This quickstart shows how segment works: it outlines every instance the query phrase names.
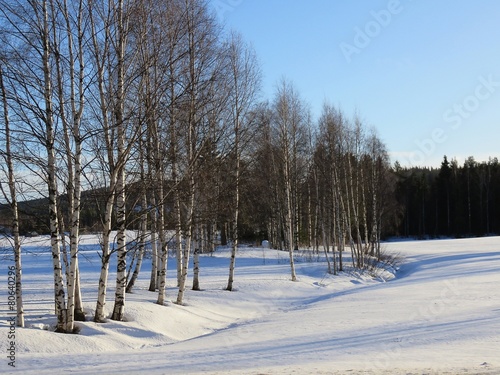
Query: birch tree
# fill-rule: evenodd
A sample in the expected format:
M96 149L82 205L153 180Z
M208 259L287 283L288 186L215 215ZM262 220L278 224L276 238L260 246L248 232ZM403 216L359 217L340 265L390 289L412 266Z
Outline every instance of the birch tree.
M105 4L89 3L89 14L92 43L91 55L96 72L95 85L97 94L94 102L98 115L96 119L98 123L96 132L101 138L96 138L94 146L96 150L104 149L104 155L98 154L101 169L108 172L105 179L107 193L102 221L103 228L101 245L102 249L102 261L98 291L98 297L94 317L94 321L104 321L106 297L111 251L111 239L112 221L116 198L116 216L117 238L116 242L117 270L115 301L111 318L115 320L122 320L124 311L126 282L126 214L125 197L126 179L125 169L133 146L141 128L138 121L132 122L132 114L137 103L127 98L128 90L137 76L134 65L135 53L131 52L128 43L130 4L122 0Z
M78 263L78 250L80 225L82 178L82 150L84 138L81 132L81 127L84 110L86 77L85 78L84 35L83 31L84 25L83 2L73 3L75 8L69 9L66 0L51 4L52 19L56 19L56 14L60 14L62 20L61 35L57 35L55 26L53 30L54 34L53 48L55 52L56 80L56 88L58 101L59 115L62 125L66 163L67 176L66 191L68 198L68 212L70 223L70 256L69 269L67 273L68 309L66 332L74 331L74 320L85 320L77 279L79 278ZM64 60L60 56L68 56Z
M127 277L126 293L131 293L136 281L137 281L141 268L145 251L148 226L148 212L147 189L147 182L145 168L145 158L144 154L145 152L143 144L144 140L140 138L139 141L139 149L140 155L139 159L140 177L141 182L140 203L140 209L141 211L139 220L140 224L137 241L138 243L136 251L136 261L133 274L130 279Z
M280 176L280 188L282 191L282 197L281 204L283 208L283 218L285 238L285 245L289 253L292 281L297 281L294 262L294 250L296 244L294 232L296 220L297 191L296 186L298 182L298 165L299 151L306 140L304 126L306 117L304 105L300 99L295 89L287 81L282 81L278 87L274 103L274 119L275 139L278 152L277 154L278 172Z
M21 243L19 229L19 214L17 200L16 181L11 143L11 137L8 100L6 87L4 83L3 74L3 62L0 61L0 94L2 99L5 143L5 150L1 152L7 167L8 189L9 193L8 195L0 181L0 188L4 197L10 205L12 216L12 230L13 240L16 284L15 285L16 311L16 325L19 327L24 327L24 309L22 293L22 273L21 250Z
M113 11L115 12L115 27L116 39L113 44L116 57L116 86L113 107L115 124L117 133L116 136L117 158L121 163L120 167L117 172L116 196L117 236L117 268L115 300L112 316L112 320L122 320L124 312L126 281L126 257L127 253L126 242L126 214L125 189L126 185L125 168L127 154L125 140L126 135L125 128L125 77L126 73L125 60L125 54L127 39L127 32L126 30L128 21L124 4L124 0L118 0L116 7Z
M226 290L232 291L233 287L236 257L238 246L238 233L240 202L240 190L241 158L242 148L246 142L245 140L250 130L249 124L244 122L251 122L250 116L253 104L254 105L260 80L259 72L255 53L246 43L245 45L240 35L233 33L227 47L229 56L229 73L231 88L229 97L230 117L233 129L233 144L234 166L233 170L234 176L234 196L232 204L233 211L232 216L232 243L228 282Z
M58 25L50 12L52 1L45 0L36 3L17 1L0 1L0 11L4 22L2 26L8 30L5 47L9 54L8 66L10 86L15 89L12 93L16 114L21 124L19 135L24 137L25 141L23 152L30 153L34 156L26 158L33 166L26 165L45 181L49 215L51 248L53 264L55 308L57 319L56 331L66 332L67 313L61 260L58 217L57 153L57 124L54 103L55 94L53 89L54 67L52 29ZM30 149L29 144L35 146Z
M367 141L367 149L369 153L370 166L369 170L370 176L370 193L372 198L371 203L372 219L370 231L370 244L371 248L370 253L375 256L380 260L381 255L380 246L382 230L382 224L384 215L391 211L395 211L395 207L391 207L395 194L395 182L390 171L390 166L389 157L385 146L373 129Z
M195 225L195 207L197 192L197 173L200 152L204 143L203 120L207 113L208 103L214 98L208 97L210 87L217 79L218 35L216 29L216 24L213 16L209 14L205 4L198 0L183 0L183 14L185 18L188 53L185 60L185 70L184 77L186 90L181 121L185 130L185 164L184 177L186 185L186 202L184 232L184 239L185 243L182 258L182 269L176 303L182 305L187 280L189 261L193 238L193 232Z
M92 42L92 48L91 53L96 72L96 87L98 94L95 105L99 109L95 119L99 121L102 128L102 134L107 145L111 146L112 135L113 135L108 112L110 105L107 93L107 58L110 53L111 45L109 25L111 22L111 16L106 8L99 8L99 4L89 3L89 14ZM109 172L109 177L104 212L102 220L101 259L101 266L96 306L94 316L94 321L99 322L103 322L105 318L105 310L110 257L111 257L110 238L112 226L112 219L114 202L116 193L117 177L117 172L121 165L115 165L115 158L112 151L108 147L107 157ZM94 148L97 150L101 149L102 143L95 139ZM101 165L104 165L105 156L98 154ZM99 15L105 17L103 20ZM101 35L98 30L102 30Z

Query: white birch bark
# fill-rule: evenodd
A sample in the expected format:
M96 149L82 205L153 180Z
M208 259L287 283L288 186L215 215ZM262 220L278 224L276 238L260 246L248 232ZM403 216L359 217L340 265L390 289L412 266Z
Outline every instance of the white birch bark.
M85 321L86 319L85 313L83 307L82 295L81 290L80 274L78 262L76 266L75 288L75 321Z
M193 242L195 243L194 249L193 260L193 283L192 290L197 291L201 290L200 287L200 281L199 277L200 271L200 263L201 241L201 229L200 225L197 225L196 236Z
M187 208L187 217L185 237L185 244L182 259L182 269L177 298L176 303L182 306L185 291L188 272L190 255L192 243L192 239L194 220L195 190L196 187L194 170L196 161L195 156L194 134L195 118L195 98L193 95L191 101L190 118L188 132L188 157L189 163L188 167L189 185L189 198ZM191 69L194 70L194 60L192 60ZM192 72L192 76L194 76L194 72Z
M360 186L361 190L362 210L362 218L364 230L364 236L363 240L364 244L364 251L366 254L369 250L369 232L367 216L367 209L366 194L367 182L365 181L364 170L365 169L364 165L360 165L360 176L361 182Z
M284 81L278 95L276 105L279 137L280 157L282 180L284 232L285 237L284 240L286 248L288 249L291 273L291 281L297 281L294 260L294 218L292 175L292 163L295 155L293 155L292 144L296 141L297 129L298 126L294 111L298 111L294 90Z
M196 141L195 137L197 122L197 99L199 79L196 68L197 54L196 46L197 38L196 21L194 11L194 4L190 1L186 1L186 14L188 59L187 63L188 75L188 88L187 93L189 101L187 111L187 127L186 131L187 135L186 143L187 157L187 163L186 180L188 184L188 199L186 213L186 218L185 243L182 260L182 269L176 303L182 306L186 286L191 248L194 222L194 209L196 193L196 179L195 175L196 161Z
M116 188L116 169L113 154L109 147L107 147L108 160L110 171L108 191L103 218L101 246L101 267L98 286L98 293L94 317L94 322L104 322L106 318L106 313L105 309L107 292L107 287L109 271L109 263L111 254L110 249L110 240L113 210ZM93 49L93 56L96 67L96 75L99 94L99 103L103 129L106 146L111 145L111 129L108 119L108 105L106 85L105 80L106 58L109 48L109 36L106 37L102 46L98 38L97 30L98 26L96 20L98 11L93 9L92 4L89 10ZM104 30L108 33L110 30Z
M371 238L372 246L372 251L377 257L380 261L380 248L379 244L380 240L379 235L379 228L378 224L379 220L378 209L378 189L377 182L378 184L377 161L375 155L373 155L372 166L372 218L373 222L372 229L372 240Z
M146 244L147 228L147 220L148 216L147 205L148 204L147 200L145 175L144 166L144 157L143 155L144 151L141 147L141 155L140 159L141 165L141 179L143 182L141 198L141 209L142 211L140 217L140 228L138 240L137 259L135 264L134 271L126 287L126 293L131 293L137 279L139 275L142 265L145 249Z
M285 203L286 207L285 218L285 224L287 239L286 237L287 246L289 251L289 255L291 271L291 281L297 281L294 260L294 250L293 219L292 217L293 213L291 192L290 169L288 156L285 156L284 174L285 188ZM287 155L288 153L288 147L285 148Z
M94 322L104 322L106 318L105 305L106 305L107 287L109 271L109 264L111 255L110 251L111 219L113 211L114 193L111 193L107 200L104 217L102 238L101 245L101 267L98 286L98 294L94 318Z
M163 203L165 199L164 194L164 179L163 177L164 173L162 168L157 172L159 175L159 183L158 192L161 202L158 206L158 233L160 245L160 255L158 267L158 295L157 304L162 305L165 303L166 286L166 278L168 255L168 246L165 231L165 208ZM157 149L159 153L159 141L158 141Z
M176 103L171 103L172 108L170 110L170 142L171 164L171 175L174 186L173 185L173 190L175 230L176 267L177 273L177 286L179 286L182 278L183 259L182 240L182 220L181 213L179 169L178 162L178 141L176 125L177 126L176 110L175 107ZM175 90L174 81L170 81L170 91L171 97L175 97ZM169 65L171 75L175 74L172 60Z
M7 92L4 84L3 75L3 68L0 64L0 93L2 98L5 132L5 161L7 165L8 175L8 183L10 199L8 199L13 217L12 226L12 231L14 243L14 251L15 271L16 281L15 285L16 307L16 326L20 327L24 327L24 309L22 293L22 273L21 250L21 243L19 231L19 216L17 200L16 183L11 147L11 143L9 110L7 96ZM7 198L2 186L0 181L0 187L4 193L5 198Z
M242 38L237 34L233 33L228 46L229 52L230 79L231 89L229 94L231 111L231 119L234 138L233 143L234 163L234 196L232 204L232 231L231 235L232 243L228 282L226 290L231 291L233 287L236 260L239 238L238 230L240 210L241 158L242 148L243 124L253 104L260 82L260 76L254 52L249 46L245 45Z
M161 233L164 232L164 229L160 229L160 255L159 263L158 286L158 295L157 304L161 305L165 305L166 289L166 278L168 255L168 246L164 234L162 235Z
M125 203L125 172L123 167L120 167L117 183L116 216L117 214L117 270L116 281L115 300L111 319L120 321L123 320L125 302L126 278L126 261L127 253L125 220L126 216ZM122 141L124 141L124 136L121 134L118 147L120 152Z
M159 256L158 258L157 241L157 223L156 200L153 193L152 198L152 202L153 210L151 210L151 252L152 262L151 273L150 278L149 291L153 292L157 290L158 278L157 280L158 274L158 262Z
M65 23L65 31L67 38L66 44L68 59L69 77L64 76L60 54L58 52L55 57L57 73L58 95L60 103L66 103L64 86L66 81L69 81L70 107L69 117L64 105L60 105L59 114L62 121L66 154L66 161L68 169L67 193L68 197L68 208L70 219L70 251L69 268L67 272L68 308L66 332L73 332L76 306L78 305L78 314L80 320L82 311L81 300L77 301L75 297L81 297L81 294L76 292L77 278L79 233L80 225L81 176L82 172L81 162L82 146L82 138L80 132L80 127L84 103L84 69L81 15L82 7L79 7L80 13L76 15L77 23L77 59L75 59L73 32L66 1L64 1L56 7L51 2L52 17L56 20L56 13L62 12ZM60 48L56 32L54 27L54 47L57 51ZM79 62L78 77L75 67L75 60ZM72 142L74 146L74 152L72 148Z
M176 304L182 305L183 303L185 291L188 272L190 255L192 243L192 237L194 221L194 214L195 192L195 180L193 171L191 171L190 186L190 196L187 209L187 214L188 216L186 225L185 242L182 261L182 270L177 297Z
M238 79L240 74L239 63L240 54L235 43L237 41L233 41L231 48L233 49L231 59L232 70L234 86L234 101L233 105L234 119L234 153L235 157L234 174L234 189L232 233L231 256L230 261L228 282L226 290L231 291L233 290L233 286L235 270L236 258L238 247L238 227L240 196L240 130L241 116L240 99Z
M328 243L329 236L326 231L325 226L324 218L323 218L321 223L322 237L323 246L325 257L327 261L328 271L329 275L333 273L329 256L329 241Z
M159 258L157 234L158 232L158 212L155 188L153 187L151 195L151 205L153 209L150 211L151 227L151 267L150 282L148 290L152 292L156 292L158 285L158 268ZM148 177L149 181L154 181L153 177L156 173L154 145L154 138L156 133L156 129L148 127L148 149L146 157L148 161Z
M52 94L53 96L50 57L49 13L47 1L42 1L41 6L43 29L42 37L43 49L42 61L44 89L44 101L45 109L44 118L45 122L47 161L47 176L49 207L50 235L50 239L52 252L54 279L55 307L57 318L57 324L56 331L65 332L67 311L66 307L63 277L62 271L60 249L57 198L56 154L55 145L55 136L53 106Z
M115 124L117 131L117 137L116 141L118 166L116 192L117 248L117 269L115 298L112 319L120 321L123 320L125 303L127 246L126 245L126 209L125 202L126 194L125 165L126 159L124 111L125 101L125 45L126 43L124 13L124 0L119 0L116 9L116 28L117 34L115 42L116 44L115 50L117 62L117 84L115 96L114 110Z
M233 61L233 78L235 82L235 94L234 110L235 115L234 128L234 141L235 167L234 171L235 175L234 187L233 213L232 232L231 256L230 261L228 282L226 290L231 291L233 290L233 285L234 279L236 258L238 247L238 225L240 197L240 127L241 117L239 101L239 86L237 81L239 73L237 63L237 61ZM239 58L239 56L234 56L233 59Z
M355 191L355 185L353 176L355 172L353 171L350 154L346 155L348 168L347 171L348 178L347 178L349 193L348 204L352 208L350 208L349 212L352 212L354 223L353 223L356 234L356 240L355 242L352 236L352 230L350 236L352 247L353 245L356 252L357 265L359 269L364 267L364 257L361 248L362 245L359 224L358 208L357 193L357 188ZM352 229L352 223L350 228ZM357 187L357 180L356 185Z

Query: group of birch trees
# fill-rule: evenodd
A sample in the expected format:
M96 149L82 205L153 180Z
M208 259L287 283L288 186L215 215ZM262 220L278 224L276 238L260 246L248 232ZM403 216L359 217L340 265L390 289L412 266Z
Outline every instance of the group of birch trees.
M291 275L292 281L296 278L293 261L293 251L303 247L308 248L317 253L323 251L328 263L328 271L334 274L343 270L343 251L350 251L353 267L363 269L372 264L366 261L381 258L380 241L395 208L394 187L395 182L385 147L373 129L366 127L357 115L351 120L339 109L325 103L317 124L313 124L307 105L290 83L283 81L278 87L274 101L258 114L260 124L259 143L253 156L253 179L249 185L252 191L249 201L249 214L258 231L265 234L273 246L290 252Z
M260 71L254 51L238 34L224 31L204 0L110 0L101 2L89 0L0 0L0 92L2 100L1 154L3 158L1 191L12 209L14 250L17 267L18 325L23 326L21 253L17 204L27 186L46 197L54 274L54 293L58 332L74 332L76 320L84 319L80 289L78 255L84 191L92 191L95 199L92 203L99 221L101 269L93 319L99 323L109 317L106 308L111 258L116 259L115 296L110 319L123 320L126 292L134 288L147 247L151 254L150 291L157 293L157 304L165 304L168 251L174 252L178 291L175 303L183 304L191 257L194 263L193 289L199 289L200 252L215 250L216 237L232 246L226 290L233 290L238 244L244 234L253 233L254 237L268 238L273 246L289 252L292 280L296 280L293 252L301 246L324 250L332 274L342 269L342 254L349 246L354 266L364 268L366 257L380 255L380 236L391 183L386 149L374 132L368 131L359 119L349 120L338 110L326 104L317 127L313 122L308 106L290 82L279 82L273 100L259 103ZM138 234L133 246L127 242L127 229Z

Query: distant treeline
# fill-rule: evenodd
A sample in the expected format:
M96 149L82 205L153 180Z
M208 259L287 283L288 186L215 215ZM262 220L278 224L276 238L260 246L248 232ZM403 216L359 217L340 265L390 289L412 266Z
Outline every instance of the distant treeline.
M416 167L403 167L396 163L392 170L395 183L395 202L387 219L382 235L386 238L391 236L414 237L420 238L481 236L500 233L500 164L497 158L493 158L488 161L478 162L471 156L461 165L454 159L450 161L445 156L440 168ZM49 222L46 199L20 202L21 224L21 234L40 233L47 233L49 229ZM100 225L99 191L88 191L83 194L81 223L83 232L92 232L98 230ZM0 205L0 226L9 227L10 216L7 205ZM241 233L247 236L247 240L255 240L246 225L242 223ZM137 194L129 194L129 204L132 208L137 199ZM60 197L62 206L64 207L66 199L64 195ZM250 195L255 196L257 191L253 190Z
M500 165L497 158L492 158L488 161L478 162L472 157L468 158L462 166L454 159L449 162L446 155L439 169L417 167L405 168L396 163L394 171L397 177L396 196L401 208L396 234L402 236L433 237L444 236L459 237L480 236L500 233Z

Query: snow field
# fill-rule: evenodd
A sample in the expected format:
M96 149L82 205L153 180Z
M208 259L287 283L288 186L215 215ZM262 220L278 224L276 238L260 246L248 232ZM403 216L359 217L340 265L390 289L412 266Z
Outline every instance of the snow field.
M150 267L147 258L133 294L127 294L125 321L97 324L90 321L79 323L80 335L64 335L48 331L55 321L53 316L51 260L40 238L28 239L23 250L24 297L27 329L16 329L16 368L12 373L35 374L64 373L105 374L392 374L500 374L500 237L459 240L390 242L384 245L386 251L400 253L406 260L395 276L387 270L377 275L355 272L349 268L338 276L326 274L326 262L309 261L312 257L299 257L296 265L298 282L291 282L287 254L270 249L242 248L238 253L234 293L224 291L229 265L229 250L220 249L213 255L201 256L201 292L186 291L186 305L180 306L168 302L166 306L155 305L156 293L148 292ZM85 311L91 320L97 294L97 284L100 262L96 249L96 236L85 236L82 241L80 260ZM0 352L6 353L8 323L5 306L6 287L0 289ZM174 260L169 259L167 301L176 299ZM107 301L108 312L113 306L115 273L112 264ZM6 269L11 260L3 255L3 269L0 273L0 285L6 285ZM0 360L0 373L11 373L4 355Z

